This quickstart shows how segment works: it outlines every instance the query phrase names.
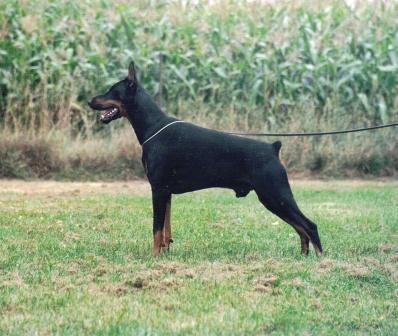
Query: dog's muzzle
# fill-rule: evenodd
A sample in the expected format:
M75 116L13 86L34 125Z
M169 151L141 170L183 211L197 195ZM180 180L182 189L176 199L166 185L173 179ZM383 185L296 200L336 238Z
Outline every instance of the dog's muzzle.
M107 124L112 121L121 117L122 117L122 115L117 107L112 106L110 107L106 106L106 104L97 104L94 99L90 102L88 102L88 104L91 108L95 110L102 111L100 118L101 122Z
M112 121L121 117L120 111L116 108L111 108L113 109L103 111L100 118L101 122L105 123L106 124Z

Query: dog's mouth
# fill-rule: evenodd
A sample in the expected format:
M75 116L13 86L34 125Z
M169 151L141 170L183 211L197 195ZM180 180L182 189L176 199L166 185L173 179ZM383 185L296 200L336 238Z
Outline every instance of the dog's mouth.
M101 115L100 118L101 122L107 124L112 121L121 117L122 117L122 114L119 108L113 105L112 104L109 108L110 103L98 102L97 100L93 99L93 101L88 103L91 108L98 111L101 111Z
M120 118L122 116L118 108L114 107L113 108L107 109L103 111L102 112L100 118L101 122L105 123L106 124L112 121L113 120Z

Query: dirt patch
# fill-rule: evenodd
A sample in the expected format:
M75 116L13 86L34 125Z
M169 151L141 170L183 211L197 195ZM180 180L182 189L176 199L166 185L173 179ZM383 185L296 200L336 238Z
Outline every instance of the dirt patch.
M150 194L150 185L146 180L140 179L127 181L105 182L67 182L40 180L35 181L13 180L0 179L0 193L13 193L29 195L56 195L63 194L78 195L94 193L121 193ZM379 179L370 181L361 180L326 181L316 180L293 180L292 185L297 186L323 188L338 188L345 187L350 188L354 187L375 186L384 186L387 181ZM398 182L388 180L389 185L394 185L398 186ZM329 204L333 211L332 204Z
M297 277L293 279L290 282L290 284L294 287L299 288L303 288L307 287L305 283L299 278Z
M243 266L234 264L218 262L206 263L193 266L187 264L176 262L169 262L167 263L156 263L151 267L146 269L142 269L135 272L131 272L131 267L125 266L124 270L119 268L119 272L124 273L122 276L125 280L110 285L104 283L103 290L109 293L112 293L118 296L126 295L136 291L156 289L166 289L175 288L187 284L192 280L198 280L206 282L213 282L218 283L226 279L234 279L238 281L245 281L243 275L246 271Z
M398 246L394 244L383 244L379 246L379 250L384 253L390 253L396 251L398 254Z
M329 189L350 188L354 188L359 187L357 188L368 187L382 187L386 185L387 182L391 186L398 186L398 182L396 180L379 178L370 180L363 179L359 180L360 179L338 180L330 180L332 179L327 180L307 179L303 178L299 179L294 179L294 176L291 185L306 187L313 187L320 188L324 187Z
M365 257L363 261L366 266L370 266L379 267L381 266L379 261L373 258L367 257Z
M368 265L369 266L370 265L382 271L392 278L393 281L398 281L398 270L395 263L398 261L398 254L396 254L389 258L389 262L382 263L379 261L373 258L364 258L364 263Z
M153 267L154 270L157 270L163 272L172 274L176 274L177 272L182 271L187 269L188 265L178 262L170 262L168 263L156 263Z
M254 279L252 283L255 291L260 292L265 292L271 289L273 284L278 280L277 276L273 275L272 275L265 277L261 277Z
M25 313L25 309L22 305L11 303L5 303L0 306L0 313L7 315L13 315L15 316L17 314L21 315Z
M372 272L366 266L360 265L358 265L346 263L345 264L341 264L339 267L343 270L349 275L353 277L364 277L370 274Z
M372 273L372 269L377 269L385 273L394 281L398 281L398 271L391 259L387 262L383 263L374 258L366 257L359 263L350 263L342 261L327 259L321 261L318 265L317 273L326 273L334 269L339 269L343 271L350 276L355 277L364 277Z
M127 285L131 287L136 288L138 289L143 288L148 286L148 282L147 279L144 279L140 277L137 277L134 281L130 281L126 282L126 286Z
M137 180L118 182L70 182L48 181L34 181L12 180L0 180L0 193L14 193L28 195L62 195L67 194L72 196L96 193L106 193L113 194L117 193L150 194L150 187L148 182L144 180Z
M104 285L103 290L109 293L115 294L117 296L121 296L138 291L152 289L165 289L180 286L184 280L176 276L166 276L160 272L149 270L147 271L138 273L134 276L132 280L128 280L118 283L109 285L109 284Z
M398 263L398 253L395 254L389 258L390 261L394 263Z
M316 265L317 269L316 271L321 274L326 273L328 273L332 268L336 267L337 262L333 260L329 259L323 259Z
M369 268L365 265L361 264L357 264L340 261L336 260L329 259L325 259L321 261L320 261L318 265L318 270L317 268L318 273L327 273L334 269L338 269L342 270L347 274L354 277L363 277L369 274L370 272Z
M26 287L26 286L23 279L20 275L19 273L14 271L15 272L11 272L2 274L0 272L0 287L15 287L17 288Z
M397 282L398 280L398 272L397 268L394 265L387 263L385 264L384 264L382 269L383 269L385 273L386 273L390 276L393 281Z

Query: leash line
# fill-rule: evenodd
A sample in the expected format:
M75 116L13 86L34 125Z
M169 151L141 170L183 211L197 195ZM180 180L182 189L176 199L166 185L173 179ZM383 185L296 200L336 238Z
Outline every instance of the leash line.
M267 132L263 133L253 132L223 132L228 134L242 136L266 136L290 137L297 136L295 137L306 136L319 136L340 134L344 134L358 132L366 131L398 126L398 122L387 124L365 127L345 130L335 131L312 132L294 133L277 133ZM165 129L170 126L176 123L183 123L186 121L178 120L173 121L167 124L143 142L142 146L160 133Z
M394 127L398 126L398 122L395 123L379 125L367 127L352 129L337 131L312 132L296 133L272 133L242 132L225 132L233 135L246 136L279 136L283 137L296 136L321 136L326 135L343 134L350 133L359 132L378 129L390 127Z
M171 122L167 124L151 136L148 139L143 142L141 146L142 146L153 138L160 133L165 129L173 124L178 123L182 123L186 122L181 120L178 120Z

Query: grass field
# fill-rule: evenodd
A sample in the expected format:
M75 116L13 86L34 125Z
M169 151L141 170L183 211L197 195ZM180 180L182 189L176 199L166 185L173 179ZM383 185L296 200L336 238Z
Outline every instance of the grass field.
M291 228L263 208L252 192L247 198L237 200L232 192L221 190L205 191L174 197L172 209L172 224L174 243L170 252L158 258L151 258L151 205L149 189L144 182L108 183L73 183L0 181L0 334L15 335L27 334L106 335L126 334L153 335L264 335L347 335L360 334L395 335L398 327L398 184L394 182L341 182L297 181L292 184L297 199L304 212L317 223L325 251L321 258L300 256L299 239Z

